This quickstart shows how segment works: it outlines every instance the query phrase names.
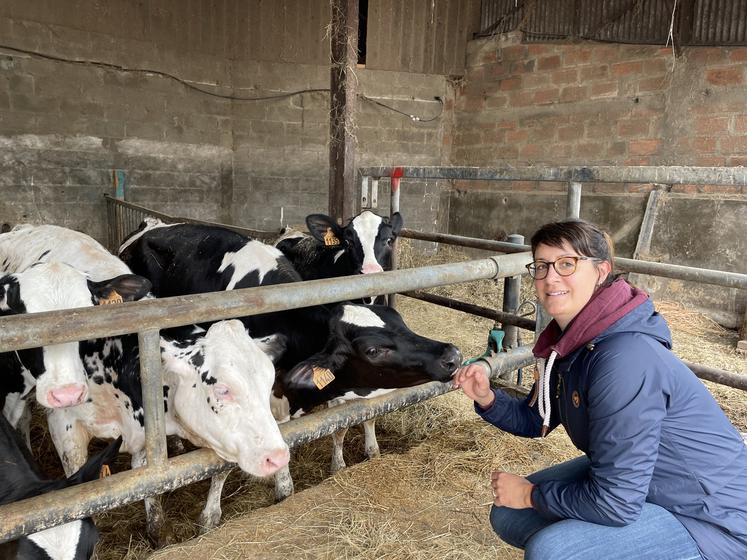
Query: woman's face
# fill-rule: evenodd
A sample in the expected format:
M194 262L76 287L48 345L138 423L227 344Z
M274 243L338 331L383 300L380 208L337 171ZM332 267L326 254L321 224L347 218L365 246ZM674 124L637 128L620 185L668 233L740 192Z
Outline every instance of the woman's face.
M553 266L549 266L546 277L540 280L534 279L535 287L538 299L545 309L556 321L563 330L589 301L597 286L605 280L610 271L610 264L605 261L579 260L574 273L569 276L560 276ZM559 257L572 256L581 256L571 246L568 242L564 242L562 247L553 247L542 244L538 245L535 251L534 260L549 263L556 261Z

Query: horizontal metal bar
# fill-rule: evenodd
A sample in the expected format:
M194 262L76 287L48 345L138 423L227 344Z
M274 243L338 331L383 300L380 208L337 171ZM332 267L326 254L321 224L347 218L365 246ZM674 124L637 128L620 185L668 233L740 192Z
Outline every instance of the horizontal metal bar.
M130 332L164 328L252 315L389 293L420 289L482 279L499 278L520 274L530 259L528 252L519 254L496 256L485 259L420 268L245 289L141 301L98 308L94 307L4 317L0 318L0 352L85 339L115 336Z
M633 272L650 275L696 282L732 288L747 289L747 274L698 268L672 264L617 257L614 264L619 271ZM421 240L432 241L473 248L496 251L504 253L523 251L529 251L531 246L467 237L443 234L433 234L408 230L403 230L402 236Z
M740 374L718 369L703 365L683 360L686 366L694 372L696 376L702 379L739 389L747 391L747 375Z
M406 292L402 294L409 297L467 313L499 322L509 325L513 325L524 329L534 331L535 327L535 321L531 319L485 307L479 306L445 297L420 291L415 292Z
M625 258L615 258L615 265L618 270L669 278L740 289L747 289L747 274L706 269L665 263L661 263Z
M477 167L427 167L409 166L401 168L403 178L457 180L484 180L503 181L526 180L568 182L639 183L685 184L732 185L747 185L747 167L698 167L676 166L561 166L557 167L543 166L517 167L508 166L499 168ZM395 167L381 166L359 168L358 172L360 176L381 177L389 177Z
M6 505L0 507L0 543L56 525L118 507L210 477L234 466L219 459L211 450L201 449L171 459L162 467L149 467L125 471L107 478ZM281 434L291 448L331 434L339 430L448 392L453 389L450 383L431 382L411 388L401 389L370 399L351 401L339 406L313 413L280 425ZM526 346L501 354L500 369L494 373L499 374L523 367L531 356L530 348ZM505 385L510 392L515 392L512 385Z
M448 234L423 232L407 229L401 229L400 236L407 238L448 244L509 254L528 251L531 250L529 246L500 241L496 241Z

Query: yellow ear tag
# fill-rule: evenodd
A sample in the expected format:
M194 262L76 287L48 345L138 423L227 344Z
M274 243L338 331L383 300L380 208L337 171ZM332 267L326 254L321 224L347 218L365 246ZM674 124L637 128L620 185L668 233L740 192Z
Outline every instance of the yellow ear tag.
M114 290L112 290L109 295L105 298L99 298L99 305L116 304L123 303L123 297Z
M335 246L340 245L340 241L334 234L331 227L329 227L324 235L324 242L325 246Z
M317 388L321 390L326 386L330 384L335 378L334 374L329 369L317 367L313 367L313 374L312 379Z
M99 478L102 479L111 476L111 472L110 468L108 464L103 464L100 470L100 473Z

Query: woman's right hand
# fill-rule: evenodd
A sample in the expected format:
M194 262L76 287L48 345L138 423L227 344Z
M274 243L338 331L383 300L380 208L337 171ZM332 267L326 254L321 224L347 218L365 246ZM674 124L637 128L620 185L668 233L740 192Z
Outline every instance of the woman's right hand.
M462 389L467 396L476 402L481 408L486 409L492 405L495 399L495 396L490 386L488 366L485 362L478 361L458 369L454 376L454 386Z

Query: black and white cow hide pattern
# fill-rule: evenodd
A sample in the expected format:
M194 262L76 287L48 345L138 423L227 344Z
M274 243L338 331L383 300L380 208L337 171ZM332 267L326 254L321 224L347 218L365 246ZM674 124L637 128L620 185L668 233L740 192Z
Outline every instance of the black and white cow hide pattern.
M115 440L109 446L86 462L81 469L66 479L58 480L47 480L42 476L17 432L4 416L0 415L0 498L0 506L45 493L97 479L101 470L102 465L111 463L116 457L121 443L120 439ZM98 532L91 518L84 518L24 536L12 541L0 544L0 558L10 560L86 560L92 557L95 545L98 539Z
M290 261L304 280L309 280L379 272L391 269L393 245L403 225L403 219L398 212L389 217L384 217L366 210L351 219L346 226L342 227L332 218L323 214L312 214L306 217L306 223L311 236L309 236L288 227L274 244Z

